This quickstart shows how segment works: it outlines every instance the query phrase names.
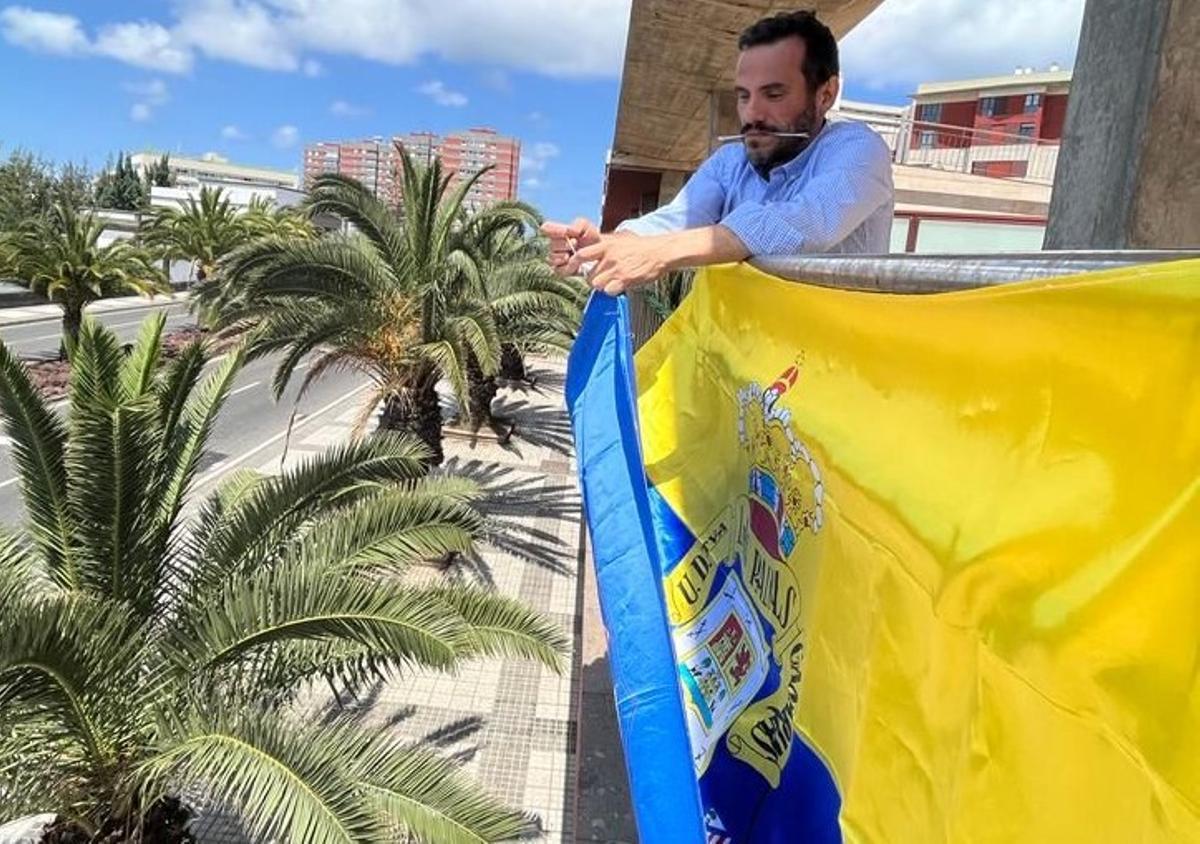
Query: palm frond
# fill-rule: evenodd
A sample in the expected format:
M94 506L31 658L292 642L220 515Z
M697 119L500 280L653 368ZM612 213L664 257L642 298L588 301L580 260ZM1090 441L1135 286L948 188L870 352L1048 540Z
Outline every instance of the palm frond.
M384 486L406 482L421 476L426 450L416 441L397 435L380 435L370 439L333 448L294 467L281 476L261 483L234 506L230 507L210 533L201 553L202 572L197 575L197 588L205 589L244 566L249 560L260 560L277 552L281 544L294 538L295 532L317 512L327 512L335 505L346 506Z
M165 376L156 382L155 389L159 405L159 423L162 434L162 449L163 454L174 440L177 427L182 418L190 396L203 371L207 358L202 341L196 340L184 347L176 359L167 366Z
M229 580L217 596L198 597L193 605L183 607L173 629L169 649L173 663L188 676L199 676L220 666L234 664L274 645L300 640L343 641L369 646L376 657L399 665L413 663L436 667L451 667L461 650L471 646L462 621L435 592L401 588L380 579L342 576L326 565L292 565Z
M557 672L561 672L563 659L570 651L570 639L558 626L522 603L494 592L454 585L439 589L437 594L465 620L471 631L471 652L475 654L531 660L539 662Z
M155 450L157 407L148 396L136 402L107 406L101 400L79 405L72 410L71 433L66 450L69 498L80 547L79 564L80 580L94 594L131 604L143 618L150 614L158 590L161 558L154 540L155 463L145 458Z
M363 754L355 772L359 788L382 822L393 825L392 841L409 837L428 844L485 844L536 837L542 832L536 818L510 808L481 790L455 770L452 764L430 752L380 736Z
M422 485L408 489L386 490L358 502L329 519L322 521L305 534L291 553L298 561L325 564L335 569L398 572L409 564L436 559L450 552L466 553L472 549L473 537L483 530L483 516L465 501L456 500L437 486Z
M244 347L239 346L228 354L202 384L198 391L192 392L185 403L168 448L163 469L164 486L161 491L160 528L166 531L178 516L213 428L218 414L244 361Z
M0 617L0 708L4 721L43 719L48 738L57 736L61 744L74 745L75 752L99 764L110 751L104 727L106 691L129 680L129 670L137 665L136 650L141 646L131 618L119 603L94 601L73 595L57 595L26 602Z
M154 384L154 377L160 358L161 338L166 319L165 311L159 311L143 320L138 337L131 352L122 363L120 380L123 395L129 398L139 398L147 393Z
M42 567L42 561L35 549L21 533L0 530L0 615L5 614L9 608L35 597L47 595L56 588Z
M306 209L310 217L326 214L332 214L348 222L372 242L382 255L390 262L397 260L404 252L403 234L388 207L356 180L336 174L325 174L315 179L310 189Z
M72 417L78 409L99 405L111 406L121 400L121 371L125 356L115 333L96 320L85 317L81 325L79 337L71 351L70 385L69 389Z
M460 348L448 339L424 343L413 348L413 355L429 361L442 376L449 380L455 395L461 407L468 406L467 393L468 385L467 381L465 359Z
M368 745L366 737L348 728L298 724L273 711L255 711L246 705L215 702L190 707L180 715L164 711L158 732L161 737L159 750L141 765L137 772L145 802L180 785L236 812L254 841L285 841L309 844L355 844L362 841L386 840L376 816L359 800L347 761Z
M21 487L31 534L45 558L48 574L65 589L79 586L64 456L67 433L65 425L46 405L31 383L27 370L13 355L6 345L0 342L0 411L4 417L6 432L11 441L12 460L21 480Z

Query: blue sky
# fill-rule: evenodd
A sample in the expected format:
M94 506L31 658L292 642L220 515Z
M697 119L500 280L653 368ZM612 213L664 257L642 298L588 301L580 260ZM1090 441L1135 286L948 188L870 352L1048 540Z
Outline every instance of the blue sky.
M28 0L12 5L0 0L0 142L4 151L21 146L56 160L85 160L96 168L115 150L157 149L189 154L217 151L238 162L297 169L304 142L424 130L441 132L488 125L523 142L522 195L554 219L597 215L606 150L611 142L629 0L348 0L75 0ZM842 44L847 97L902 104L919 81L1011 72L1015 65L1071 64L1084 0L886 0L883 6Z

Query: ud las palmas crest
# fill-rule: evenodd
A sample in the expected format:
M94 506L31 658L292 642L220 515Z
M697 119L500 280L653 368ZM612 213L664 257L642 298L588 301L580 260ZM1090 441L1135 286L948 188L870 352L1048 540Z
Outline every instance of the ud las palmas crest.
M753 382L738 393L739 466L745 485L701 534L692 549L666 577L665 586L690 741L697 778L704 773L720 741L725 740L732 756L750 766L776 789L794 741L793 716L799 699L804 647L804 617L800 583L811 578L799 570L805 531L814 536L822 527L823 482L814 457L794 433L789 412L780 401L798 382L801 360L765 389ZM773 666L780 681L769 693L761 694Z

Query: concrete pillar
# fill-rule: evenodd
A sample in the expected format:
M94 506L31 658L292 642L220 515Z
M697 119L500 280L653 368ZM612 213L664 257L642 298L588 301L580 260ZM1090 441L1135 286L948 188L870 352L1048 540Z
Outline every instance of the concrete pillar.
M1071 90L1062 147L1058 161L1045 244L1047 249L1108 249L1200 246L1200 48L1200 2L1189 0L1088 0Z
M709 152L714 151L718 145L717 137L723 135L737 134L740 130L741 126L737 113L737 105L736 96L733 91L724 89L710 91L709 102Z

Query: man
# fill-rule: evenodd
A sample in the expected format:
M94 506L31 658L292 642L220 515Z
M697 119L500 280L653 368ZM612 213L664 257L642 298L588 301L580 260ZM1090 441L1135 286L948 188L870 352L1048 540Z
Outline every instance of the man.
M889 248L893 202L890 152L881 138L865 125L851 122L828 123L824 117L837 99L839 66L836 39L812 12L793 12L766 17L745 30L739 38L735 90L743 143L723 145L702 164L671 203L649 214L622 223L613 234L602 235L593 223L581 218L570 224L548 222L541 228L551 241L550 262L561 274L574 274L590 262L590 285L613 296L674 269L745 260L750 257L804 253L886 253Z

